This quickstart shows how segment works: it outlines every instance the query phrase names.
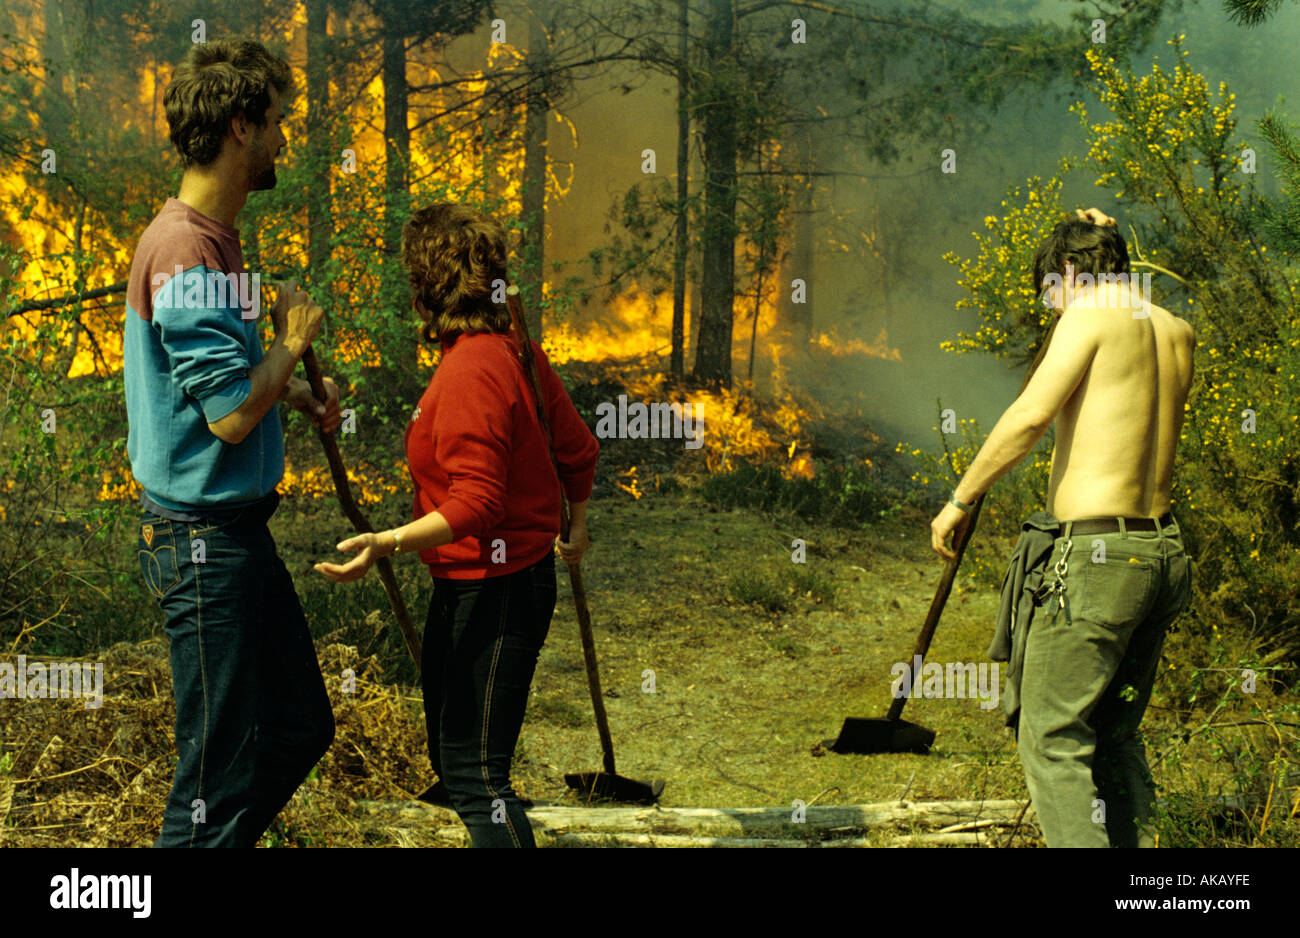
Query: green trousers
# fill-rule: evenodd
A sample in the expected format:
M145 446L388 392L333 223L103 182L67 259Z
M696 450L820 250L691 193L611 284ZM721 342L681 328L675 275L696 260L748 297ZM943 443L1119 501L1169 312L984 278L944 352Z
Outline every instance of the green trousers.
M1190 601L1192 567L1175 520L1160 530L1076 535L1071 522L1064 522L1042 582L1056 586L1035 614L1026 640L1017 746L1039 824L1049 847L1131 847L1152 845L1149 823L1154 813L1154 788L1138 729L1150 697L1166 632Z

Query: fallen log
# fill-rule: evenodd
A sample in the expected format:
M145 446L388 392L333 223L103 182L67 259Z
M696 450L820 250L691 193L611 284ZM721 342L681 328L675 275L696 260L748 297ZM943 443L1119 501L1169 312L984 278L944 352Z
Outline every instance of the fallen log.
M785 807L738 808L538 807L527 812L531 822L554 833L634 832L658 835L684 835L696 837L743 837L804 839L815 833L817 839L857 835L877 827L942 827L993 818L1013 822L1024 805L1019 801L902 802L840 806L811 806L801 809L802 820L796 820L796 811Z
M797 820L795 811L788 808L708 808L538 806L526 811L540 843L591 845L601 843L655 846L864 846L868 835L877 829L944 829L950 834L979 835L971 826L982 824L1001 827L1013 825L1026 805L1016 800L995 801L905 802L840 806L810 806L802 809L802 820ZM359 802L358 807L372 827L394 829L416 826L460 826L454 811L420 802Z
M895 836L889 842L889 846L899 847L914 846L998 846L1000 842L995 836L983 831L971 831L973 832L925 833Z

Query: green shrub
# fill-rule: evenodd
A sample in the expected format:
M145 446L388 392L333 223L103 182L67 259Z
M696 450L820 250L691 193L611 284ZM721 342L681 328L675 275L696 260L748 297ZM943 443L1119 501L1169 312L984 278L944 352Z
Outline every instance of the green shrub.
M770 612L784 612L789 606L789 592L784 583L764 571L747 568L729 577L728 585L728 595L734 602L755 604Z
M814 479L786 478L778 467L768 464L739 463L733 469L709 475L702 484L702 494L709 503L721 508L747 507L766 511L790 513L804 519L856 526L890 516L898 511L899 497L879 484L867 467L826 466Z

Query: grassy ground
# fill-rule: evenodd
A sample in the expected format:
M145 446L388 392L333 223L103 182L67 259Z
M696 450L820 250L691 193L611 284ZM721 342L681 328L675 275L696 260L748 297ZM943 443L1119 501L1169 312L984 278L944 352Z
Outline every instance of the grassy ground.
M867 802L909 797L976 797L991 784L1004 791L1013 778L1000 768L987 769L987 752L1008 753L996 711L980 711L976 701L909 700L907 716L939 731L937 758L906 755L867 758L825 754L819 741L836 735L844 716L882 716L889 705L890 665L908 658L942 566L919 547L920 519L857 534L803 524L783 525L742 510L726 511L645 500L609 504L594 521L599 540L586 564L606 686L619 695L608 702L624 775L666 778L665 804L708 806ZM536 686L525 750L553 765L576 767L595 763L571 602L558 611ZM932 653L938 659L980 661L996 599L957 591ZM542 797L556 797L558 774L535 760L520 777ZM790 543L797 536L808 544L807 563L792 564ZM643 693L644 671L654 671L655 694Z
M928 545L928 516L909 508L860 530L712 507L688 489L634 500L622 494L593 501L590 521L594 544L583 565L619 770L631 778L667 780L661 803L673 806L748 806L917 800L1026 798L1022 774L1000 708L984 709L973 699L910 699L903 716L938 732L932 755L845 756L827 753L818 743L836 735L844 716L883 716L890 701L891 664L907 660L943 567ZM0 765L0 838L11 844L143 844L152 841L172 771L170 687L159 616L135 575L119 580L115 616L139 615L142 644L121 645L105 656L109 699L94 715L65 704L5 706L0 731L7 755ZM283 815L268 844L356 844L355 800L407 798L431 782L416 675L398 636L376 575L355 586L334 586L309 569L348 528L333 503L288 500L271 525L312 624L339 725L335 746ZM571 595L561 567L559 603L537 673L516 760L516 788L536 801L575 803L562 775L601 766ZM1164 708L1159 683L1146 724L1157 782L1175 793L1232 791L1233 766L1217 736L1189 737L1187 715ZM930 652L934 661L984 662L997 602L996 590L972 587L958 578ZM401 557L398 573L414 620L422 627L432 585L422 564ZM357 670L362 692L345 698L338 691L343 666ZM791 563L791 541L799 537L807 544L806 564ZM1282 799L1273 824L1287 821L1288 802ZM1171 824L1166 842L1178 840L1179 824ZM1036 842L1030 826L1017 842ZM1163 759L1177 742L1178 759Z
M875 802L904 797L915 799L1027 798L1019 763L1000 708L985 709L974 699L910 699L903 715L938 732L932 755L844 756L826 752L819 742L836 735L844 716L883 716L888 707L892 664L908 659L943 567L928 545L928 515L911 509L857 530L738 509L720 511L688 491L668 496L652 493L637 502L620 494L593 503L591 527L595 541L583 565L620 773L637 779L665 778L664 805L737 806ZM561 571L558 608L539 667L514 769L518 790L536 800L570 803L575 799L562 780L564 772L595 769L600 763L568 579ZM998 602L997 592L957 580L931 648L930 661L983 662ZM1155 769L1156 780L1186 790L1190 770L1200 791L1231 790L1227 768L1208 745L1191 744L1178 770ZM1153 754L1186 731L1186 718L1161 708L1159 690L1147 720ZM313 620L340 616L338 588L301 580ZM301 545L305 567L316 539L285 522L286 557ZM421 576L407 593L420 616L427 607L428 586ZM792 563L792 540L807 544L806 563ZM375 584L369 585L373 609L387 611Z

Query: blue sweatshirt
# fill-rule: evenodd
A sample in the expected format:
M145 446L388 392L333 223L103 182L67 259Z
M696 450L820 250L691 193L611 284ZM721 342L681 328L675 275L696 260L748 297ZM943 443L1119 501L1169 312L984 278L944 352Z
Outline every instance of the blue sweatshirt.
M124 379L129 425L127 448L133 474L144 490L144 506L179 518L251 504L275 490L284 472L283 434L278 409L273 406L242 442L229 445L207 427L235 410L251 392L250 370L264 358L256 314L259 307L256 285L244 270L238 230L170 197L139 240L128 283L124 338Z

